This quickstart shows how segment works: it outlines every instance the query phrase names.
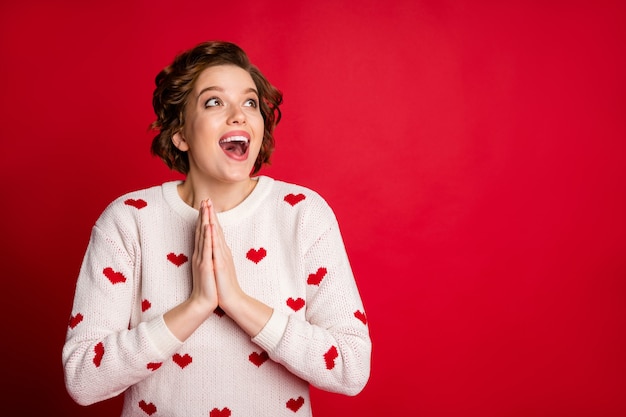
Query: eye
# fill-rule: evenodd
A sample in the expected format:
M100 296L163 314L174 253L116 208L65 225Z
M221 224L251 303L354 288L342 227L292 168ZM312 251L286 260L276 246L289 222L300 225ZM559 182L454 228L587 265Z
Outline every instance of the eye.
M221 101L219 98L213 97L212 97L205 102L205 107L213 107L221 105Z
M249 99L245 101L244 106L248 107L257 108L258 106L258 104L256 100L254 99Z

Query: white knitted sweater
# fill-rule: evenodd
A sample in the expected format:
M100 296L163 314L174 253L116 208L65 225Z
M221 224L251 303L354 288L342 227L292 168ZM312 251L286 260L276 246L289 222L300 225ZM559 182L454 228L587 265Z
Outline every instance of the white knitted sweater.
M114 200L95 223L77 282L74 302L62 355L67 390L78 404L91 404L125 392L122 416L210 417L293 416L310 416L309 384L324 390L351 395L359 394L369 378L371 347L366 317L335 216L325 201L315 191L260 175L253 193L237 207L217 215L234 259L240 285L245 292L275 309L266 327L252 339L218 308L183 344L165 326L163 314L186 299L191 291L191 258L198 211L182 202L177 191L178 180L131 193Z

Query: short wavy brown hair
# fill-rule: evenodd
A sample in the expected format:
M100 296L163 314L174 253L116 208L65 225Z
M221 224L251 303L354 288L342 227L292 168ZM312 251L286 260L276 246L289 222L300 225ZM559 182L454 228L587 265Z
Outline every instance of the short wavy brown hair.
M157 118L149 127L159 133L152 140L151 153L161 158L169 168L187 175L189 169L189 161L187 153L180 150L173 144L172 137L182 130L185 123L184 112L190 94L199 75L208 67L220 65L235 65L247 71L253 79L259 94L260 109L264 122L264 134L260 151L253 168L253 174L258 172L264 163L270 164L270 158L275 146L273 132L281 117L282 93L267 80L257 67L252 64L243 49L233 43L220 41L210 41L201 43L194 47L177 55L172 63L159 72L155 79L156 88L153 93L153 108Z

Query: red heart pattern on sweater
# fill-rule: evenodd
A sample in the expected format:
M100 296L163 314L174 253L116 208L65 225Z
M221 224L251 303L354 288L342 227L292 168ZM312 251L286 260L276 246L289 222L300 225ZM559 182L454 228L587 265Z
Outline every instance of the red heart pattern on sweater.
M262 247L257 250L253 248L248 251L246 255L247 258L253 262L258 264L262 259L264 259L267 253L265 249Z
M260 354L256 352L252 352L249 356L249 360L258 367L259 367L270 358L266 351L262 351Z
M224 316L225 314L224 310L220 307L219 306L214 310L214 314L215 314L220 317Z
M136 199L138 200L132 199L128 199L124 201L125 204L136 208L139 209L141 209L147 206L147 202L141 199Z
M217 409L219 408L214 408L214 409L210 411L209 417L230 417L231 415L231 410L226 407L221 410Z
M292 192L284 197L284 200L292 206L294 206L305 199L306 197L305 195L300 193L296 195L295 196Z
M143 400L140 400L138 404L140 409L144 411L149 416L155 413L156 413L157 409L155 405L152 403L147 403Z
M181 355L177 353L173 355L173 361L179 366L183 369L187 366L192 362L192 357L187 354Z
M152 362L151 362L147 364L146 368L152 371L155 371L161 367L162 366L162 362L156 362L158 363Z
M321 267L316 271L316 273L309 274L308 278L307 279L307 283L310 285L319 285L325 276L327 272L327 268Z
M296 399L291 398L291 399L287 401L286 406L289 409L295 413L296 412L301 408L304 403L304 397L300 396Z
M182 253L177 255L173 253L169 253L166 258L172 263L178 267L184 264L188 259L186 255L182 254Z
M75 316L71 316L69 322L69 326L72 330L73 329L83 320L83 316L81 313L77 313Z
M145 299L143 301L142 299L141 307L143 313L151 307L151 304L149 300Z
M330 370L334 368L335 364L334 360L338 357L338 353L336 348L335 346L331 346L331 348L324 354L324 358L326 365L327 369Z
M102 342L99 342L94 348L94 352L95 354L93 360L93 362L97 368L101 365L101 362L105 352L105 350L104 346Z
M354 312L354 316L358 319L364 324L367 324L367 318L364 312L362 312L359 310L358 310Z
M287 305L295 311L299 310L305 305L305 301L301 298L294 299L290 297L286 302Z
M108 267L103 270L103 274L107 277L112 284L124 283L126 280L126 278L122 273L114 271L112 268Z

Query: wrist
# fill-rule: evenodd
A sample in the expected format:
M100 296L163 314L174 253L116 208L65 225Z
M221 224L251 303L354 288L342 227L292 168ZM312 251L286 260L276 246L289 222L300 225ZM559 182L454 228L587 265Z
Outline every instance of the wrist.
M204 297L196 296L192 295L185 301L181 305L187 312L190 317L196 317L200 319L204 320L210 316L217 307L218 305L217 301L210 300Z
M257 335L265 325L272 315L273 309L260 301L242 292L240 297L228 301L230 302L222 304L220 301L220 306L230 318L234 320L249 336L253 337Z
M238 312L245 308L245 304L249 303L250 297L242 291L240 290L238 291L234 291L227 295L223 294L219 294L219 307L228 315L232 317L238 315Z

